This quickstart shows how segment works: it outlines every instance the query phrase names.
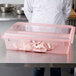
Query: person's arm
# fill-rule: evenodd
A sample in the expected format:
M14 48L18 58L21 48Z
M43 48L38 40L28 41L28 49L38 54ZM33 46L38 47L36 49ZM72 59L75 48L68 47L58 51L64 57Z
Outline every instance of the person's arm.
M29 22L31 21L33 9L32 6L32 0L25 0L24 5L24 12Z
M64 4L63 8L63 12L65 21L67 21L68 17L70 16L72 5L72 0L62 0L64 1L63 4L64 2L63 6Z

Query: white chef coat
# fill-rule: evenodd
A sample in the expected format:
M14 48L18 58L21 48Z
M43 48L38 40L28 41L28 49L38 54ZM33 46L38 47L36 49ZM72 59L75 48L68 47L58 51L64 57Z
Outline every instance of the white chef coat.
M60 24L65 25L65 23L69 16L71 11L72 1L73 0L25 0L24 5L24 12L29 22L34 23L38 23L53 24L57 24L62 25Z
M70 14L71 10L72 2L72 0L25 0L24 5L24 12L29 22L36 23L41 23L56 24L65 24L65 22L68 18Z

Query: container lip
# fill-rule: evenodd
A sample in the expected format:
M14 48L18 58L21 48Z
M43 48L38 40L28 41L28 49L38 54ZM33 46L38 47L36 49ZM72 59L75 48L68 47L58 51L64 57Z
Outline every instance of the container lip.
M38 34L37 32L17 32L17 31L9 31L14 28L16 25L21 25L21 27L18 27L21 28L22 26L25 26L25 25L34 25L35 26L36 25L40 26L40 25L43 26L43 25L46 26L47 25L47 26L50 26L51 24L37 24L37 23L25 23L25 22L18 22L13 25L12 25L12 27L9 28L4 34L5 36L5 34L8 35L8 34L15 34L15 36L14 35L9 35L9 36L13 36L16 37L17 34L18 34L18 37L17 38L19 37L19 38L22 38L20 37L20 33L22 37L24 38L24 37L28 38L29 40L30 38L27 37L31 37L31 38L37 39L37 37L39 38L38 36L43 36L44 38L40 38L44 40L47 40L48 41L48 40L51 41L51 40L56 40L56 41L59 41L60 40L60 41L66 41L66 42L70 42L71 43L71 39L74 39L74 37L72 37L74 33L74 29L75 27L69 25L69 26L66 26L66 25L51 25L56 27L64 28L65 26L66 28L71 28L71 33L68 34L62 34L63 35L59 34L59 37L65 38L65 39L61 39L59 38L59 39L54 39L50 37L48 38L48 36L50 36L50 35L54 37L55 36L55 37L58 37L58 36L55 36L55 34L51 34L51 33L41 33L40 31ZM27 35L30 35L30 36L27 36ZM35 36L35 37L32 37L32 36ZM69 39L66 39L66 38L69 38ZM24 35L26 35L25 37ZM39 35L37 36L37 35ZM7 34L6 33L7 33ZM37 37L36 37L37 36ZM51 38L51 39L50 38Z

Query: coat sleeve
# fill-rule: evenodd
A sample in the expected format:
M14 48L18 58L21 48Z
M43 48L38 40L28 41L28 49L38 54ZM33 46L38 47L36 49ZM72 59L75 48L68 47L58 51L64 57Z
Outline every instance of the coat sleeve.
M64 5L63 7L63 11L65 22L67 20L70 15L72 6L72 0L64 0L63 5Z
M33 9L32 6L32 0L25 0L24 3L24 11L25 15L30 23L30 21L31 21Z

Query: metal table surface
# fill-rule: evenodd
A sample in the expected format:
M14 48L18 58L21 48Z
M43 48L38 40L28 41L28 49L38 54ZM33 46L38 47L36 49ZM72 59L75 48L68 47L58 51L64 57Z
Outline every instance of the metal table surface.
M17 52L17 51L8 51L8 50L5 50L5 52L3 52L2 50L0 50L1 51L0 53L1 56L0 56L0 63L25 63L25 64L22 64L23 66L38 66L39 65L39 66L46 66L46 67L49 67L54 65L55 66L58 67L58 65L61 66L63 65L63 63L76 63L76 47L75 46L76 46L76 36L75 35L74 44L72 45L72 48L75 48L73 50L70 51L70 54L67 54L67 55L56 55L56 54L39 54L39 53L30 53L30 52L24 53L24 52ZM3 29L0 28L0 33L3 33L5 29L7 29L5 26L6 25L6 22L7 22L7 26L9 22L10 22L10 23L8 27L12 24L13 24L13 22L11 23L10 21L13 21L13 20L16 21L16 20L18 21L18 20L21 20L22 21L22 20L25 21L26 19L26 18L19 15L19 19L17 15L14 14L11 14L9 13L9 14L7 13L3 15L1 15L2 13L0 13L0 20L1 22L0 23L3 23L4 25L3 27L1 26ZM69 65L66 65L66 66L69 66ZM0 25L2 25L2 24L0 24ZM3 28L4 26L5 28ZM37 63L39 64L37 65ZM42 63L41 65L40 63ZM59 63L61 63L60 65ZM5 22L5 25L4 22ZM72 67L73 67L73 64ZM2 54L1 53L2 52ZM30 64L30 63L32 63ZM5 21L6 21L6 22ZM8 21L8 22L7 21ZM4 29L4 30L3 29ZM56 64L55 63L56 63ZM55 65L54 64L55 64ZM20 66L20 65L19 65ZM56 66L57 65L57 66Z
M18 15L15 13L14 12L10 13L1 13L0 11L0 21L14 21L19 20L23 20L27 21L26 17L23 15Z

